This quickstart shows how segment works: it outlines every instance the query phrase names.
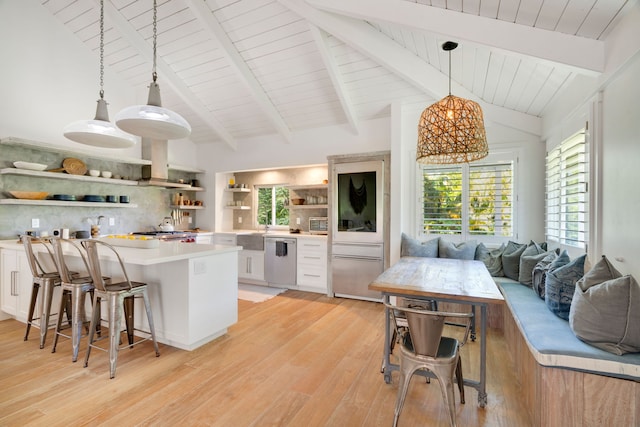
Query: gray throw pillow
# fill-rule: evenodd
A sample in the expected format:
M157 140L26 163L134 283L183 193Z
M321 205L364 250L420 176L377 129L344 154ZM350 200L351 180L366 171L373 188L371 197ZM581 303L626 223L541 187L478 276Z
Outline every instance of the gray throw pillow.
M571 261L567 251L563 250L559 255L550 265L549 267L549 271L552 271L562 266L567 264Z
M545 295L546 276L551 264L558 256L555 251L549 251L542 260L537 263L534 268L532 272L532 287L540 297L540 298L544 299Z
M456 244L440 239L438 245L439 246L438 255L441 258L448 258L464 260L474 260L477 246L477 242L474 240L463 242Z
M528 247L521 253L519 268L519 276L518 281L522 284L529 286L532 286L532 271L536 264L546 256L546 251L538 244L532 241L531 241Z
M402 233L401 240L401 256L424 257L438 258L438 245L439 237L428 241L422 242L416 239L411 238L404 233Z
M502 255L506 246L504 243L498 248L494 249L490 249L486 247L483 243L479 243L476 249L475 259L483 262L492 277L503 277L504 275L502 264Z
M622 276L610 263L604 256L599 262L577 282L569 316L570 325L575 335L584 342L606 351L619 355L627 353L640 352L640 287L634 278L630 275Z
M584 276L584 266L586 255L585 254L554 270L549 271L546 278L545 301L549 309L559 317L565 320L569 320L569 313L575 289L576 282Z
M522 253L523 253L527 246L526 244L520 244L516 242L509 241L502 255L502 265L505 276L511 279L518 281L519 277L519 271L520 257Z

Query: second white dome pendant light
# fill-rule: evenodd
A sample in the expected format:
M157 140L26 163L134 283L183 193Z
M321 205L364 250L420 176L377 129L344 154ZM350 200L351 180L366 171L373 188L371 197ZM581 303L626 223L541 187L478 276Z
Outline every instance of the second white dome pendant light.
M184 138L190 135L191 131L190 125L182 116L175 112L161 106L160 88L156 82L157 78L156 66L157 26L157 7L156 0L153 1L153 60L152 81L149 87L148 101L147 105L137 105L125 108L116 115L115 121L117 126L121 129L129 133L143 137L163 140Z

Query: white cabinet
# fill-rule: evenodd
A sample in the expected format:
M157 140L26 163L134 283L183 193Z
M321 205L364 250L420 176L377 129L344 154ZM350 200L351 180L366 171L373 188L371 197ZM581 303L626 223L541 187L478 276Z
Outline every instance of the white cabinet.
M327 293L327 241L323 238L311 238L297 237L297 284L300 290L304 290L323 293Z
M201 232L196 234L195 243L200 244L212 244L213 242L213 233L203 232Z
M264 282L264 251L250 250L241 250L238 255L238 278L240 282L245 282L249 283L258 282Z
M215 244L230 246L236 246L237 244L236 233L214 233L212 237L212 243Z
M18 251L6 249L0 249L0 307L3 313L0 313L0 319L2 315L7 314L23 322L26 322L30 303L32 284L32 278L27 260L26 254L22 251Z

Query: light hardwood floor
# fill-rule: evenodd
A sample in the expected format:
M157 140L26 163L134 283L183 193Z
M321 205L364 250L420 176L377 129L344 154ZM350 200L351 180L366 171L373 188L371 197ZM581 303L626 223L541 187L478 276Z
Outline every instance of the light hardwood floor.
M109 380L107 353L93 350L88 369L83 369L84 339L79 361L72 364L70 341L61 338L56 354L51 353L52 336L48 336L46 349L39 350L35 329L27 342L23 342L24 324L12 320L0 321L0 426L44 425L49 426L89 425L210 426L388 426L392 424L398 377L394 371L392 384L385 384L380 372L383 335L383 305L376 303L337 298L297 291L288 291L263 303L239 302L239 321L221 338L190 353L160 344L161 357L156 358L150 343L120 352L115 380ZM519 398L518 387L508 355L509 349L501 332L490 329L488 339L488 405L482 409L477 406L477 391L466 387L466 404L460 404L456 389L456 412L459 426L531 426ZM399 426L448 426L448 420L437 382L426 383L419 377L413 377ZM477 378L477 358L479 342L469 343L463 350L463 372L468 378Z

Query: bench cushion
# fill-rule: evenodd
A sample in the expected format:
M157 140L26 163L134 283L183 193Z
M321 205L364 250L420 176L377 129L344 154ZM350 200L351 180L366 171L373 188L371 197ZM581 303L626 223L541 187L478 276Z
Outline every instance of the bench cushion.
M508 307L535 360L542 366L565 368L615 377L640 381L640 353L630 353L620 356L605 351L583 342L576 337L569 326L569 322L558 317L549 311L545 304L532 289L521 285L493 278L501 289Z

